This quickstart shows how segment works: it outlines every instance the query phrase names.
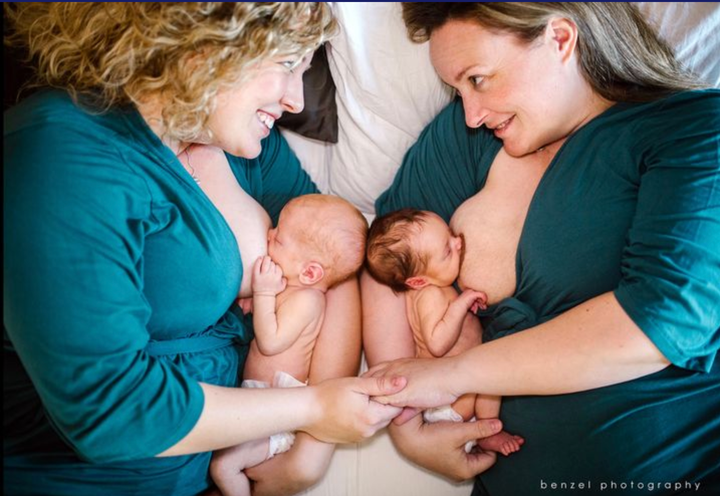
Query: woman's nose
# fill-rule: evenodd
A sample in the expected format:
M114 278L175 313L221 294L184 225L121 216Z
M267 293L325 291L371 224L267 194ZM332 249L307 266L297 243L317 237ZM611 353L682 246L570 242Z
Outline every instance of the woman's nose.
M281 99L281 103L285 111L296 114L301 112L304 107L304 96L302 71L299 70L292 74L285 93Z
M478 128L484 124L489 112L483 105L479 97L469 95L462 99L464 112L467 126L471 128Z

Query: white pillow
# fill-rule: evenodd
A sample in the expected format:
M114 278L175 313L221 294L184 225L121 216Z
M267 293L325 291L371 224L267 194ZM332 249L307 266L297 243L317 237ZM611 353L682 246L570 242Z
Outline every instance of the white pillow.
M351 201L367 214L374 214L374 201L391 183L406 151L416 140L422 130L451 99L451 92L437 76L430 62L427 44L412 44L407 37L399 3L352 3L338 2L332 6L341 26L341 34L330 42L329 64L337 89L337 101L339 120L339 139L334 149L329 174L331 191Z
M679 61L714 87L720 88L720 3L714 2L638 2L637 4L642 13L674 50Z

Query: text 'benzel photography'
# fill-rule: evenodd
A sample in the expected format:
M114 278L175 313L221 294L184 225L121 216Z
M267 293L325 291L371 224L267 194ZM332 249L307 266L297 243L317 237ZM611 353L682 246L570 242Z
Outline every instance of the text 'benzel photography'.
M623 491L635 491L637 490L651 492L663 490L672 490L677 491L681 490L698 492L701 488L701 482L683 481L666 481L662 482L658 481L647 482L639 481L596 481L592 480L578 481L550 481L540 480L539 486L541 490L550 492L570 490L571 491L591 491L594 493L605 492L609 493L614 492L619 493Z

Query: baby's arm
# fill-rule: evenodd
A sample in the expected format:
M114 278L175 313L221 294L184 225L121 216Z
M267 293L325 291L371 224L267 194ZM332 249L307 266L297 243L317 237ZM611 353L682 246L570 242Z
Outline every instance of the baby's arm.
M459 338L463 323L469 311L474 311L478 308L485 308L487 299L484 293L471 290L466 290L452 301L448 301L447 295L443 289L435 286L428 286L422 289L415 305L421 329L421 333L429 352L436 357L444 356L455 344Z
M285 289L287 282L282 275L282 270L268 256L258 258L253 268L253 322L256 342L261 353L267 356L273 356L286 350L295 343L304 330L310 326L316 326L323 315L325 300L323 294L318 291L297 291L284 301L281 307L276 309L277 295Z

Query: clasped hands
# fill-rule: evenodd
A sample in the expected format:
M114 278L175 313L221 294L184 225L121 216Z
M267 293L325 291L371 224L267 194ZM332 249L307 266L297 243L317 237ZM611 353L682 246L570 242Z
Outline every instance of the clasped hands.
M453 380L452 372L457 369L455 358L403 359L381 363L369 369L363 376L381 379L398 378L408 381L404 388L392 394L373 396L372 401L404 409L393 421L390 433L396 447L406 458L423 467L455 481L467 480L489 469L497 460L496 452L485 452L478 447L467 453L464 448L467 442L492 436L502 430L502 423L497 419L487 419L461 423L443 422L428 424L418 414L424 409L452 404L461 395L468 392L452 389L459 381Z
M407 379L408 383L403 389L393 394L382 395L371 398L378 403L404 408L403 412L394 420L395 424L402 425L424 409L452 404L464 392L457 392L452 389L447 378L448 360L443 358L427 359L407 358L381 363L371 368L361 377L386 378L401 377Z

